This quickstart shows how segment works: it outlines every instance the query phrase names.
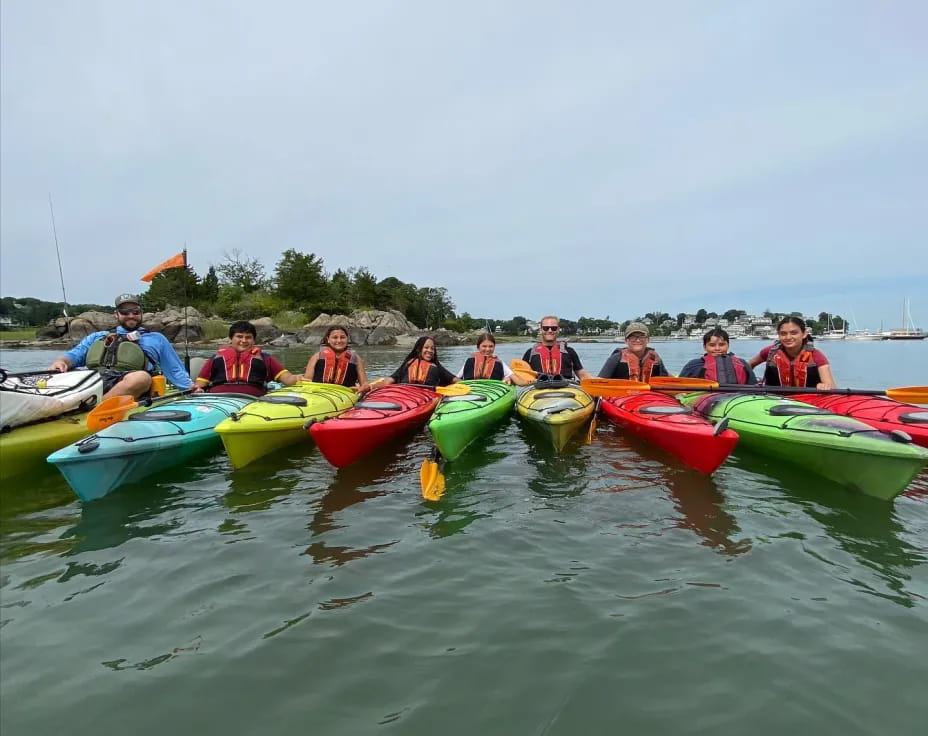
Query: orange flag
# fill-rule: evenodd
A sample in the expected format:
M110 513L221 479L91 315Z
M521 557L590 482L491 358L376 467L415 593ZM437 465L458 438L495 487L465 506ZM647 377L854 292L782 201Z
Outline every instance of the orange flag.
M173 268L186 266L186 250L173 256L152 269L140 278L145 282L151 282L154 277L159 273L165 270Z

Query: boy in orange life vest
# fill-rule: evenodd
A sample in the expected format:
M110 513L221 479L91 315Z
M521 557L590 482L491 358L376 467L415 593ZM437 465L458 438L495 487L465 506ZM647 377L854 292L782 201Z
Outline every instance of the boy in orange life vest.
M560 330L558 317L549 315L542 318L540 330L541 342L525 352L522 359L530 364L537 373L555 376L559 375L567 379L576 378L577 380L591 377L588 371L584 369L578 355L573 348L557 341Z
M248 321L239 321L232 324L229 329L230 345L219 349L214 357L205 363L196 380L198 385L208 392L217 393L241 393L262 397L267 391L267 382L273 380L290 386L303 378L289 372L276 358L255 347L256 335L256 328Z
M680 372L680 378L697 378L710 380L722 384L730 385L735 384L755 385L757 381L752 369L745 360L729 353L730 336L724 329L714 328L706 333L703 338L705 354L701 357L690 360Z
M646 324L633 322L626 327L624 334L627 347L616 349L607 360L599 374L601 378L625 379L646 382L653 376L657 377L670 375L656 351L648 346L649 342L649 330Z

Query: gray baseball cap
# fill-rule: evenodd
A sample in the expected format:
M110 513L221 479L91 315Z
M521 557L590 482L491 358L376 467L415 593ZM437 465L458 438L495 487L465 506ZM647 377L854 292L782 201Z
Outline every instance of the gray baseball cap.
M140 304L140 298L137 294L127 293L123 293L116 297L115 301L115 305L117 308L123 304L127 303Z
M640 322L632 322L625 328L624 335L626 339L632 334L638 332L642 333L646 336L649 336L649 330L648 326Z

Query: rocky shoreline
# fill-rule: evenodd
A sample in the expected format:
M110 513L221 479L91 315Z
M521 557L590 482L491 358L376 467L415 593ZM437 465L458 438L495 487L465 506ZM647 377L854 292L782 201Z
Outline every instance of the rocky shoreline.
M270 317L249 320L256 328L258 345L269 347L287 348L318 345L327 329L334 325L346 327L352 344L358 346L388 346L411 347L419 337L426 334L432 336L439 346L470 344L480 331L469 333L454 333L444 329L427 331L408 321L402 313L394 310L356 310L349 314L322 314L295 332L286 332L276 325ZM76 344L87 335L96 331L113 329L117 323L112 313L89 311L68 320L62 317L39 329L34 340L2 342L5 348L66 349ZM188 344L191 348L208 350L227 343L227 338L204 339L204 323L208 320L197 309L169 307L165 310L143 314L143 326L154 332L162 332L174 345ZM232 323L223 319L226 325Z

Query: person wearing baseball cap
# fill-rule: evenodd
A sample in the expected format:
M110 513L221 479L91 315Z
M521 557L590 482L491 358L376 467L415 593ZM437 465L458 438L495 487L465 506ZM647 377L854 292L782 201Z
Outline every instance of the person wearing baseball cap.
M152 375L161 371L175 387L184 390L195 387L174 348L163 334L149 331L142 326L142 312L139 295L123 292L114 299L117 326L113 329L93 332L51 364L49 369L61 372L85 366L99 372L103 378L105 399L115 396L126 395L138 398L148 393L152 386Z
M615 350L606 361L599 374L600 378L611 378L648 382L652 376L666 376L670 375L656 351L649 347L649 329L646 324L639 322L631 322L624 330L626 346Z

